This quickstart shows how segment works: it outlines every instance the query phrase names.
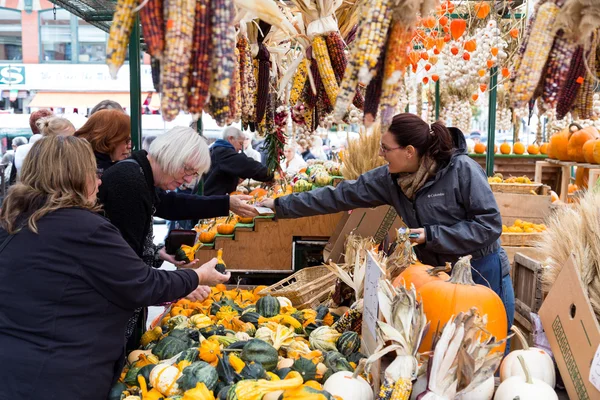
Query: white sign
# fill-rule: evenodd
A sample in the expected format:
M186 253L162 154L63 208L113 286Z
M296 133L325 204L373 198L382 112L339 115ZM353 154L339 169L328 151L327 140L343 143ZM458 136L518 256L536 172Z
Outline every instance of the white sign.
M593 360L590 369L589 380L594 386L594 387L600 391L600 347L599 345L597 349Z
M371 252L367 252L367 265L365 275L363 307L363 327L365 325L373 340L377 339L377 321L379 316L378 295L378 291L379 281L384 272L383 271L373 256ZM375 349L369 349L369 351L373 351Z

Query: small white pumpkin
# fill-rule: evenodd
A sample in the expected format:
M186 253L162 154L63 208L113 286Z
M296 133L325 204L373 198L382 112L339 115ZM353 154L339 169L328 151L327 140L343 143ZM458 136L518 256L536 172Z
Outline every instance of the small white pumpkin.
M493 400L513 400L518 397L521 400L558 400L558 397L553 388L546 383L544 381L532 378L527 365L522 355L517 356L525 375L525 378L521 376L514 376L510 377L501 383L496 392Z
M151 383L153 387L166 396L172 396L183 393L176 382L180 378L181 374L178 368L167 364L157 364L152 370L149 377Z
M478 386L469 392L461 394L461 400L491 400L494 395L495 386L494 377L490 376L487 380L484 381Z
M338 396L345 400L373 400L373 390L369 384L369 383L359 376L354 376L353 372L345 371L340 371L330 376L325 383L323 389L334 396Z
M518 360L518 356L522 355L530 370L532 377L543 381L554 388L556 381L554 363L550 356L542 349L534 347L529 347L527 341L519 329L514 326L511 328L515 333L523 349L510 352L503 360L500 367L500 378L501 382L513 376L517 376L526 377Z
M282 307L293 307L291 300L285 297L276 297L279 302L281 308Z

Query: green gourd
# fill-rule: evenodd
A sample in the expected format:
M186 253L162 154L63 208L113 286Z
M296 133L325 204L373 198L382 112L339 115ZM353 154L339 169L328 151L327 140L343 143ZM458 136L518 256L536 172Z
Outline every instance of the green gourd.
M253 362L262 364L266 371L272 371L276 368L278 361L278 353L276 349L265 341L258 339L249 340L244 347L240 358L247 363Z
M279 301L275 298L269 295L259 299L256 304L257 313L266 318L270 318L275 316L280 313L280 305Z
M361 341L359 336L357 332L351 331L346 331L339 337L336 343L336 346L339 352L343 354L346 358L353 354L359 350L361 345Z
M183 369L181 377L177 381L177 386L184 391L195 388L197 384L201 382L205 384L208 390L213 390L217 384L218 376L216 369L209 364L203 361L198 361L193 363L184 369Z

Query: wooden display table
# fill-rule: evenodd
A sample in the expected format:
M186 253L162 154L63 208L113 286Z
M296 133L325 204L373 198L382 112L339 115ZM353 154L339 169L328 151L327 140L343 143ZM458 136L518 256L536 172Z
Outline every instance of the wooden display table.
M548 169L544 170L541 180L534 179L535 175L536 162L547 159L547 155L512 155L494 154L494 171L501 174L506 178L513 176L527 176L533 181L543 183L549 186L555 190L558 186L560 182L560 171L553 169ZM469 156L479 163L485 171L486 155L470 154Z
M589 186L593 188L600 175L600 165L594 164L561 161L552 159L544 159L546 160L536 162L535 173L535 179L533 180L541 179L548 170L552 170L559 171L561 177L560 184L557 188L557 193L561 201L567 203L568 199L568 188L571 181L571 171L572 167L583 168L589 169Z

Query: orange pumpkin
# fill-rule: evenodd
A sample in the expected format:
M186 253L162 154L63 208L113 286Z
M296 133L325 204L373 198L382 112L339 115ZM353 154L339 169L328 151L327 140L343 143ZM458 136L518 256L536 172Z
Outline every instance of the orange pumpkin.
M402 285L409 288L412 283L417 291L425 284L435 280L441 280L445 281L450 278L446 272L448 272L450 268L448 266L440 267L433 267L419 263L411 265L407 268L399 275L394 279L393 284L394 287L398 287Z
M450 24L450 30L453 40L457 40L462 36L466 29L466 20L462 19L453 19Z
M540 154L548 155L548 143L542 143L540 146L539 150Z
M518 141L514 144L513 149L513 153L517 155L523 155L525 151L525 146L520 142Z
M579 189L578 185L574 184L569 184L568 187L568 194L572 194L579 190Z
M575 185L580 188L584 189L588 189L589 173L589 168L577 167L576 172Z
M217 233L213 230L209 230L211 231L204 231L200 233L199 238L200 242L208 244L208 243L212 243L214 241L216 234Z
M551 198L551 202L553 203L557 201L559 201L559 197L556 192L552 191L550 191Z
M486 151L486 147L483 143L479 142L475 144L474 148L474 152L477 154L484 154Z
M257 198L263 197L267 195L268 191L262 188L256 188L249 193L249 195L254 197Z
M550 143L552 154L549 158L555 158L561 161L570 161L568 153L568 144L572 133L582 129L579 125L575 124L571 124L569 127L551 136Z
M475 6L475 11L477 18L482 19L486 18L489 14L491 10L491 7L489 3L483 1L478 3Z
M511 146L505 141L500 146L500 150L501 154L510 154L511 150Z
M497 144L494 144L494 154L498 153L498 148Z
M540 153L540 147L535 143L531 144L527 147L527 153L531 155L536 155Z
M485 286L473 283L470 260L472 256L467 256L462 258L454 265L450 281L434 280L423 285L418 291L422 298L425 313L430 323L430 328L423 340L419 349L420 354L431 350L433 336L437 330L441 331L451 317L476 307L480 315L487 315L488 322L486 329L498 340L506 338L508 332L506 311L500 297L492 290ZM502 345L491 351L503 353L506 345Z
M593 139L597 139L599 135L597 129L592 126L587 127L571 133L570 137L568 142L567 149L568 156L570 161L581 162L586 162L583 149L584 144L588 141Z

